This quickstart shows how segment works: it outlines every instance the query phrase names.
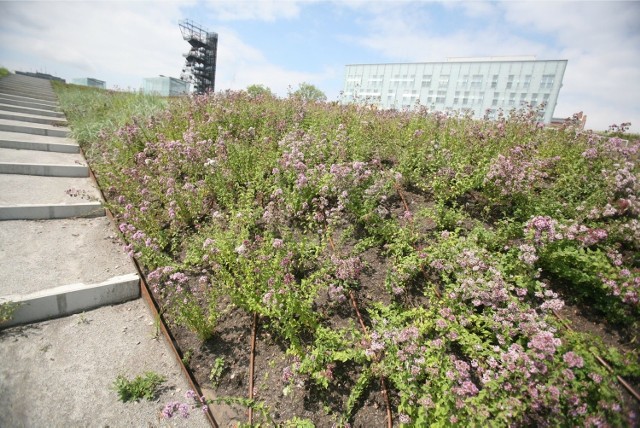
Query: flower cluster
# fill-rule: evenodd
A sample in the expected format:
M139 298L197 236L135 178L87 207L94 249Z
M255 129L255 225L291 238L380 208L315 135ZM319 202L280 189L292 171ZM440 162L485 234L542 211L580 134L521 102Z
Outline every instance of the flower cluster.
M550 177L549 171L559 159L557 157L546 159L540 159L536 158L537 152L531 143L530 145L518 146L512 148L507 156L499 154L496 160L491 164L485 179L485 183L490 183L500 190L500 194L504 196L519 193L525 193L543 184L544 180Z
M207 401L204 396L199 396L192 390L188 390L185 394L185 399L187 402L174 401L166 404L161 413L165 419L169 419L176 415L178 415L185 419L189 418L191 411L198 409L205 413L208 411Z
M526 236L533 235L533 240L538 245L542 245L563 239L563 235L557 230L558 226L558 222L554 219L548 216L535 216L528 221L525 225L524 231Z

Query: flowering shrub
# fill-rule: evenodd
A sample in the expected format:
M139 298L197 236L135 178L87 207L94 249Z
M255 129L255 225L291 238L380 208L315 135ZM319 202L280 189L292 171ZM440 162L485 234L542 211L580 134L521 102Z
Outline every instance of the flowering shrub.
M344 396L324 406L338 425L348 426L368 390L377 387L380 376L388 382L395 421L402 425L519 426L632 425L612 375L599 366L591 351L595 349L621 374L640 375L635 353L626 358L599 344L593 336L569 333L552 316L564 307L563 293L618 322L637 325L639 287L640 211L637 155L640 143L574 130L570 125L551 131L538 123L535 110L516 111L493 122L447 113L378 111L364 108L251 96L243 92L227 92L171 101L164 112L155 107L122 117L93 134L78 134L126 242L125 250L143 264L153 292L171 323L187 327L203 341L213 340L222 311L227 303L259 317L261 323L285 348L290 365L279 375L284 394L307 396L311 388L347 390ZM188 396L186 402L169 403L163 413L167 418L206 405L202 397ZM351 297L358 301L364 322L359 327L350 305ZM377 276L370 273L374 252L379 260ZM244 399L244 404L255 408L259 403ZM89 103L87 108L101 110L100 104ZM271 421L266 405L264 420Z
M520 145L510 149L508 156L500 154L495 161L491 164L485 180L486 183L490 183L499 190L501 196L530 192L544 184L545 180L549 178L549 173L547 172L559 158L542 159L536 158L537 152L531 145L526 145L522 147Z

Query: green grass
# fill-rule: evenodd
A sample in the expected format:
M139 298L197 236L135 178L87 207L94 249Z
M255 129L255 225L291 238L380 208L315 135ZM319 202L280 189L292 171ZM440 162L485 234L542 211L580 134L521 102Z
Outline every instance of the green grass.
M122 375L119 375L114 382L112 386L117 393L119 398L122 402L137 401L143 399L150 400L150 401L155 399L160 387L166 380L164 377L153 372L147 372L142 376L137 376L131 380Z

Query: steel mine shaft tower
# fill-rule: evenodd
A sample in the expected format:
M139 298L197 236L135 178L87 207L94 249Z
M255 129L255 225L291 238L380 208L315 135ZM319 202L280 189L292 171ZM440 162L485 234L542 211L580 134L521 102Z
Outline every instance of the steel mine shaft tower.
M186 59L185 66L182 71L181 79L192 83L195 94L203 94L210 91L214 91L217 53L218 34L214 32L208 32L200 26L189 20L184 20L179 22L179 26L183 37L191 46L189 52L183 55Z

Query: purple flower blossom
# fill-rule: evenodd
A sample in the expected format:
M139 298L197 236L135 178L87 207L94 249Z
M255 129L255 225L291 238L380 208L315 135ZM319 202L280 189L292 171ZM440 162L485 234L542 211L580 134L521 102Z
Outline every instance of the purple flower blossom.
M546 242L547 243L562 239L562 235L556 232L556 228L558 225L557 221L550 217L546 216L534 216L525 224L525 234L534 233L534 240L536 244L541 245Z
M400 415L399 413L398 419L401 424L409 424L411 421L411 419L409 415L402 413Z
M298 189L301 189L307 185L308 181L308 180L307 176L303 173L301 172L298 176L298 177L295 184Z
M165 419L169 419L173 417L174 414L179 407L181 403L176 401L175 402L171 402L166 404L162 411L162 414Z
M362 267L362 263L359 257L355 256L347 259L342 259L334 255L331 258L332 263L336 266L336 272L335 274L338 279L345 280L358 280L361 273Z
M546 355L553 355L555 352L557 347L561 345L562 341L558 338L555 338L551 332L546 331L542 331L534 335L527 345L529 348L537 350L541 352Z
M518 246L521 252L518 258L528 265L532 265L538 260L538 256L536 254L536 250L534 246L525 244Z

